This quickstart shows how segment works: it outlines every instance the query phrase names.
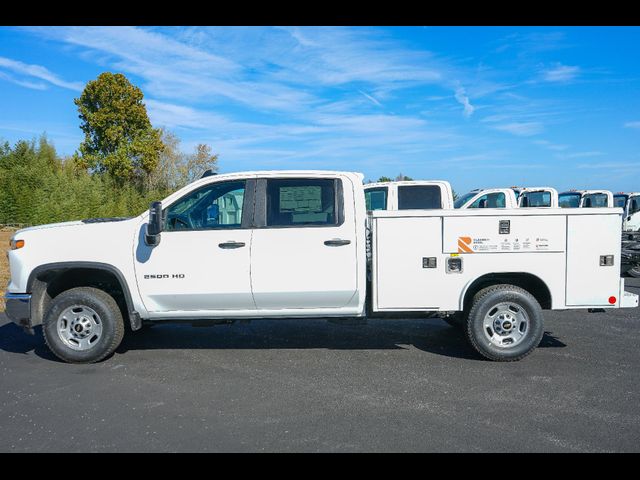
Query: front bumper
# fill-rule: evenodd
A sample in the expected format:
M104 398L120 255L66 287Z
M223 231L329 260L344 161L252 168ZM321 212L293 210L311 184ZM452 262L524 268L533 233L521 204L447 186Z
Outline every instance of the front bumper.
M28 330L32 329L30 310L31 298L31 294L22 294L6 293L4 297L5 301L5 313L9 319L18 325L23 327Z

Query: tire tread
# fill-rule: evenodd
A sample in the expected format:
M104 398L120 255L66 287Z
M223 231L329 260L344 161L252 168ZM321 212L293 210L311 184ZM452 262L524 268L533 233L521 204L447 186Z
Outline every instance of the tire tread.
M539 306L538 302L533 295L523 288L514 285L506 284L498 284L484 288L474 295L471 307L466 322L465 331L467 338L475 350L484 357L494 361L507 362L519 361L532 353L535 348L530 349L522 354L514 357L505 357L496 355L481 349L477 342L472 330L472 325L469 319L474 317L477 311L482 303L482 299L496 292L504 291L509 292L517 292L524 295L534 302L534 304Z
M117 303L113 297L104 291L93 287L76 287L63 292L53 299L53 303L62 296L66 297L77 294L97 297L97 299L107 304L114 318L115 330L113 338L110 345L102 354L95 358L90 360L80 360L69 357L56 351L49 343L45 330L44 325L42 330L45 343L51 352L63 361L70 363L96 363L113 354L124 338L125 328L124 323L120 309Z

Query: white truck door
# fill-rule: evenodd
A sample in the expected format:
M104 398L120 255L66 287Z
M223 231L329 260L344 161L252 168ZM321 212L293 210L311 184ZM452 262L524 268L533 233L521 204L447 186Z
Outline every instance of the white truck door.
M610 306L616 302L609 302L612 297L617 299L620 282L620 216L615 214L603 214L599 215L569 215L567 219L566 306ZM613 256L613 265L601 265L602 256Z
M630 231L640 231L640 195L631 195L629 201L628 208L625 219L625 230Z
M222 181L208 184L186 194L171 204L164 207L165 229L162 233L160 244L152 248L146 245L141 231L135 256L136 279L145 306L149 312L239 310L255 310L250 283L251 216L255 189L255 179Z
M256 197L255 227L251 250L251 277L254 299L258 310L320 308L339 308L347 305L357 291L357 245L353 190L351 182L345 178L323 177L316 176L307 178L294 177L259 179Z

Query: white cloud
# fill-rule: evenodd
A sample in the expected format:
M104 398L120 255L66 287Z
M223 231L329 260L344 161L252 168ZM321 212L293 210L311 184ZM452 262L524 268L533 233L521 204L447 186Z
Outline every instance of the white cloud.
M470 102L469 98L466 93L465 89L462 87L458 87L455 91L455 97L458 102L464 107L463 111L463 115L468 118L474 113L475 108Z
M357 91L363 95L363 96L376 105L382 107L382 104L375 98L373 96L366 93L361 90L359 90Z
M60 87L77 91L81 91L83 87L82 82L69 82L64 80L41 65L27 64L19 61L4 57L0 57L0 68L6 69L23 76L36 78ZM40 82L34 83L28 80L15 79L5 73L3 77L28 88L43 89L44 85Z
M593 169L614 170L637 170L638 162L603 162L596 164L582 164L577 166L578 168L583 169Z
M531 136L535 135L539 133L543 130L543 125L539 122L511 122L513 123L496 124L492 127L498 130L507 132L517 136Z
M595 157L604 155L604 153L599 151L586 151L584 152L578 152L562 154L557 155L558 158L570 159L577 158Z
M568 149L570 147L567 145L561 144L557 144L550 142L546 140L535 140L533 143L544 147L550 150L555 151L564 151Z
M579 75L580 71L580 67L576 66L557 65L556 67L543 71L542 74L543 79L548 82L568 82L574 79Z
M624 127L629 128L640 129L640 121L633 121L631 122L626 122L624 125Z
M367 28L312 27L296 28L216 28L158 29L127 27L60 27L43 29L29 29L39 35L81 48L80 55L86 55L86 48L91 51L96 61L127 73L135 74L144 80L143 90L154 98L195 102L205 100L209 103L235 102L253 110L290 112L316 108L323 100L322 88L340 88L351 84L375 104L400 89L430 86L453 91L455 99L463 106L463 116L470 117L475 109L469 98L483 96L508 87L486 80L484 74L455 66L451 60L438 57L428 51L408 46L391 38L382 30ZM470 93L461 87L461 83L474 85Z
M47 85L42 82L33 82L26 80L22 80L18 79L11 75L5 72L0 71L0 79L2 79L14 83L23 87L38 90L43 90L47 89Z

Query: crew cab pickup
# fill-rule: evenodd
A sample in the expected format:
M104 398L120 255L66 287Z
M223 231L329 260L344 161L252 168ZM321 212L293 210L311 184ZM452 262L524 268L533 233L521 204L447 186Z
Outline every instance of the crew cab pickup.
M363 177L360 173L317 171L266 171L207 176L181 189L136 217L125 219L97 219L39 226L20 230L12 237L9 255L11 279L6 294L6 315L29 331L40 324L48 347L63 361L79 363L96 362L112 354L123 338L125 321L133 331L153 322L226 323L239 319L316 318L347 320L392 316L406 318L438 316L463 329L472 346L485 358L502 361L519 360L536 348L544 333L542 309L602 309L638 306L638 297L625 291L620 274L620 228L622 209L490 209L366 210Z

